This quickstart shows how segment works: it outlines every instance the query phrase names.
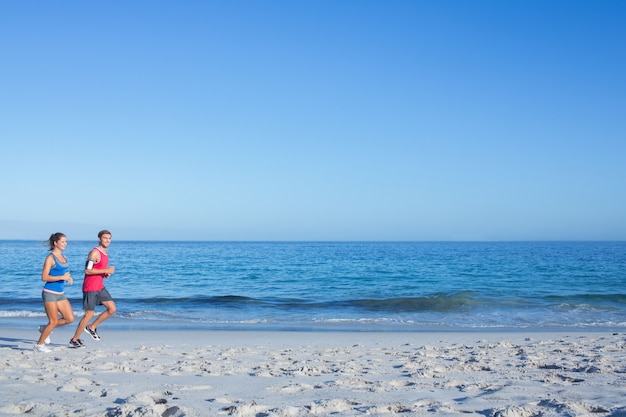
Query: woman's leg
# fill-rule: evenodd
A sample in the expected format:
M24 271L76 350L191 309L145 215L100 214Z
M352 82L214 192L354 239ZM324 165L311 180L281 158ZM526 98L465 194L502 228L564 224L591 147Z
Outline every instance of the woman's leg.
M41 329L40 337L37 344L42 345L44 344L46 339L49 337L53 330L57 325L59 318L58 314L59 312L56 301L52 301L48 302L44 302L44 308L49 321L47 325Z
M54 328L74 322L75 317L70 303L68 299L54 302L44 302L44 306L49 322L42 330L37 344L44 344L46 338L50 336ZM60 312L61 317L58 316Z
M75 318L74 313L69 300L65 299L57 302L57 306L58 310L61 314L61 318L58 319L56 327L63 326L74 322Z

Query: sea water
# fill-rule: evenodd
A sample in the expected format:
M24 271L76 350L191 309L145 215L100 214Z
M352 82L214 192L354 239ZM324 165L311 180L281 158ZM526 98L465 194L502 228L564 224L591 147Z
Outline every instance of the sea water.
M158 329L179 328L257 330L292 330L409 331L475 329L543 329L626 330L626 242L161 242L113 240L109 250L111 265L115 265L117 272L104 282L117 304L117 313L105 325L117 329ZM31 327L46 320L41 299L41 268L48 251L45 243L34 241L0 241L0 327ZM98 242L70 241L65 252L76 283L66 286L66 293L78 317L82 315L82 277L87 253Z

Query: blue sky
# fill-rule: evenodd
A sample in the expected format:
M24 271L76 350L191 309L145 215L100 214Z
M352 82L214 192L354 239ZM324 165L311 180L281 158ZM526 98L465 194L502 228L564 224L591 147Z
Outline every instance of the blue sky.
M98 2L0 1L0 99L1 175L0 239L44 239L57 230L66 233L69 239L95 239L98 229L109 228L117 240L626 240L626 2L620 1L267 1L114 1Z

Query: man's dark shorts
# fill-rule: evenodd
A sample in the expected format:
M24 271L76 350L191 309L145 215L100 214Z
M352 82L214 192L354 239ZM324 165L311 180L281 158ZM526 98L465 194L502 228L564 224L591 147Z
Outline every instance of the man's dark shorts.
M95 310L96 305L102 305L103 302L114 301L106 288L105 288L100 291L92 292L83 292L83 310Z

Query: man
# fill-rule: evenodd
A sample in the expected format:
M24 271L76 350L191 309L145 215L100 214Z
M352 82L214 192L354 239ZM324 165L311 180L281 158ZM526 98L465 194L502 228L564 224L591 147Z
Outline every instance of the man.
M83 308L85 312L84 316L80 321L74 336L69 343L69 347L84 347L84 343L80 340L80 336L83 331L87 332L94 340L99 341L100 337L97 332L97 327L116 312L116 306L114 301L105 287L103 282L105 278L109 278L115 271L115 266L108 266L108 248L111 242L112 234L107 230L103 230L98 233L99 245L91 250L88 256L84 272L83 291ZM95 307L99 305L105 306L105 310L97 318L93 323L89 324L93 318L95 313Z

